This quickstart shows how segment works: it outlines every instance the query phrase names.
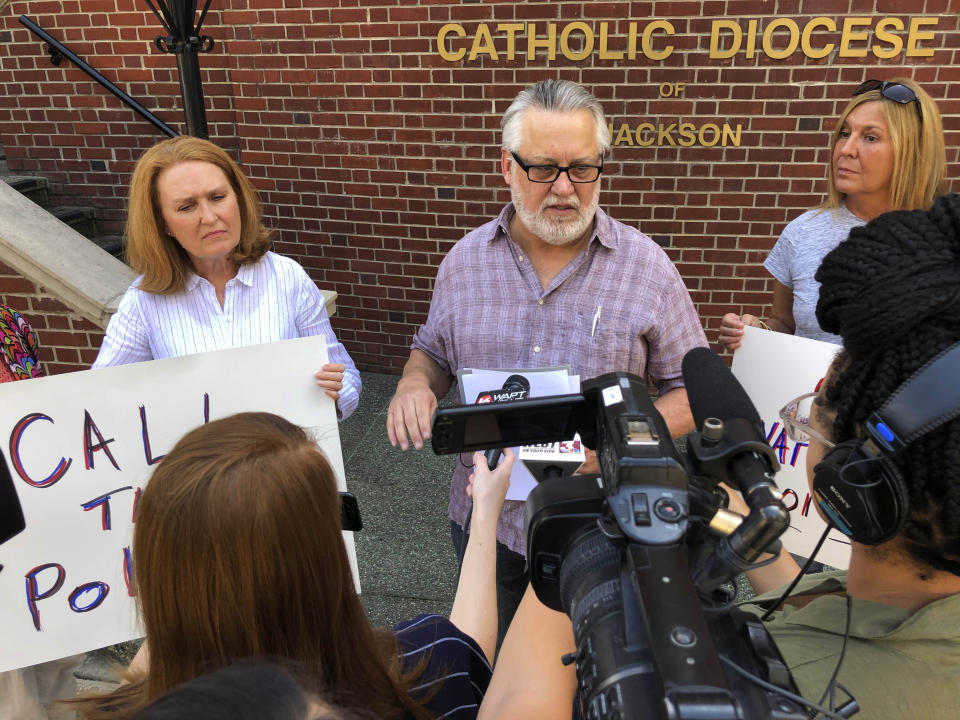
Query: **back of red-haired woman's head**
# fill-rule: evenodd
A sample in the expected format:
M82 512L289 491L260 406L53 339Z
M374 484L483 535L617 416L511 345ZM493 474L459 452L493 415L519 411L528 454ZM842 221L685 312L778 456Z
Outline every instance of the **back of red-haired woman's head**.
M199 427L180 440L156 469L140 500L134 538L134 570L150 652L149 695L153 697L174 685L242 657L287 656L307 665L336 686L338 658L345 632L369 629L354 590L350 567L342 537L337 483L330 465L304 430L277 416L266 413L242 413Z

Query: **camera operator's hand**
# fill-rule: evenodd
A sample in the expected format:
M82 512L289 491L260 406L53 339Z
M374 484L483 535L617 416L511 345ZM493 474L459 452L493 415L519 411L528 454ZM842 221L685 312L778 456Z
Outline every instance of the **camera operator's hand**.
M745 517L749 514L750 511L748 506L739 492L730 487L725 483L718 484L720 488L725 491L728 497L728 509Z
M800 568L785 547L782 545L779 558L771 564L764 567L746 571L746 575L757 594L761 594L777 588L791 581L799 573ZM750 514L750 509L739 492L731 488L724 483L720 483L720 487L726 492L729 498L728 509L745 517ZM768 559L769 555L761 555L761 560Z

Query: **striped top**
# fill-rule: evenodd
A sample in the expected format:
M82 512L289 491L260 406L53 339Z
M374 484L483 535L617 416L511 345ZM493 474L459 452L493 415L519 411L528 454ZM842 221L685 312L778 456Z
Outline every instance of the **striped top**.
M161 295L140 290L138 277L122 298L117 312L110 320L104 341L93 368L104 367L233 348L296 338L321 335L326 339L329 363L344 363L346 368L337 406L338 419L346 419L357 407L361 385L360 375L343 345L336 339L327 315L322 294L300 265L291 259L268 252L257 262L241 266L236 276L226 283L223 308L218 302L214 285L192 273L183 290L170 295Z
M412 688L411 695L415 698L421 693L436 692L424 705L439 720L474 720L491 678L492 670L478 644L444 617L436 615L420 615L412 619L400 622L393 628L398 644L402 664L405 671L414 667L427 656L428 660L418 685Z

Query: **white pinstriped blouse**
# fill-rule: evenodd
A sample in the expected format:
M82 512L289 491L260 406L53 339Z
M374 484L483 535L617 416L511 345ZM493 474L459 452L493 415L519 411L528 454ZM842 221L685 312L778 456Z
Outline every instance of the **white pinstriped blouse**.
M345 348L335 337L326 312L323 296L301 266L292 259L268 252L256 263L241 266L236 276L226 284L223 308L219 304L212 284L195 274L191 275L182 291L171 295L160 295L140 290L138 277L122 298L117 312L110 320L104 341L93 368L112 366L245 346L301 337L321 335L327 340L328 362L345 364L343 384L337 404L339 420L347 418L357 407L361 386L360 375Z

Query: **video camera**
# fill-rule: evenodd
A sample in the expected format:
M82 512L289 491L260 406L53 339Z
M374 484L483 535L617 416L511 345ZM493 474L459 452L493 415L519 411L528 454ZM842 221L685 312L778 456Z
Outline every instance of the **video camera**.
M732 408L720 407L697 421L701 428L688 439L688 460L679 455L664 421L651 402L643 379L618 371L585 383L582 394L537 398L498 405L440 408L434 418L432 441L437 454L566 440L579 432L585 446L597 449L600 475L579 475L545 480L531 492L526 505L527 564L533 588L542 603L571 617L577 649L575 660L584 718L609 720L616 718L802 720L807 712L776 689L797 693L788 669L760 620L734 607L735 590L727 583L767 552L780 553L779 537L790 523L771 476L780 467L762 432L755 408L738 397ZM684 371L712 378L725 372L745 399L742 389L715 354L701 347L684 358ZM727 494L716 485L722 480L741 490L751 509L746 519L725 509Z

